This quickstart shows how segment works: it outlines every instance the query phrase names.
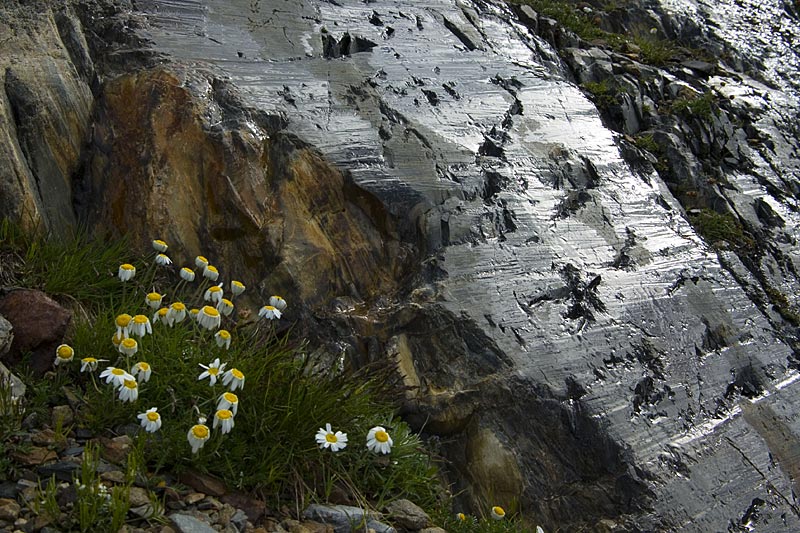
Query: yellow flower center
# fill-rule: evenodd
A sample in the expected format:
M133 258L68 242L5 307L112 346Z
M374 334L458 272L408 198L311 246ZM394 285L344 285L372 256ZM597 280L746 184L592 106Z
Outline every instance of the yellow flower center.
M200 439L204 439L208 437L209 433L208 428L204 425L196 425L192 427L192 433L194 437Z
M137 383L135 380L125 379L123 383L124 386L129 389L136 389L137 387Z
M194 308L190 310L190 312L192 315L196 315L199 314L200 310L195 308Z
M65 359L68 359L73 356L74 351L71 347L64 345L66 346L63 346L59 347L57 353L58 357Z
M231 334L226 330L221 330L216 334L220 337L226 340L230 338L231 336Z
M238 398L235 394L228 392L227 392L223 394L224 399L228 402L232 404L234 404L238 403Z
M119 267L124 270L129 271L135 270L135 268L133 265L129 264L123 264Z
M375 434L375 439L379 442L383 443L388 441L389 437L388 433L387 432L378 430Z
M117 368L113 368L110 373L116 376L121 376L125 374L125 371L121 369Z
M204 306L203 309L203 313L207 316L213 317L217 317L219 316L219 312L214 308L210 306Z
M147 299L150 301L160 301L162 297L159 293L153 292L147 294Z
M176 303L171 304L171 308L177 311L185 311L186 307L183 303L179 302L174 302Z
M208 262L208 260L203 256L197 256L196 261L198 261L207 264Z
M239 380L244 379L244 374L236 368L232 368L234 369L231 369L231 373L235 379Z
M159 246L167 246L166 242L162 240L158 239L157 239L153 241L154 243L155 244Z
M112 343L116 346L118 346L121 342L123 340L121 335L115 334L112 338Z
M459 513L458 512L457 517L460 521L466 521L466 517L464 513Z
M218 269L215 266L211 265L207 265L207 270L214 273L218 273Z
M229 307L233 307L233 303L230 300L226 299L223 298L221 301L224 306Z
M246 287L241 282L234 280L233 282L232 280L232 285L238 288L243 289Z
M87 363L93 363L97 362L97 359L92 357L87 357L82 359L82 362Z
M133 322L136 324L145 324L150 321L149 320L145 315L137 315L133 317Z
M492 512L501 517L505 515L505 512L503 508L498 506L494 506L492 509Z
M159 420L160 416L158 413L153 411L154 412L148 412L146 413L146 417L148 421L155 422Z
M125 338L121 343L123 347L124 348L128 349L132 349L136 347L137 343L134 339L130 338Z
M217 411L216 415L218 419L226 420L232 418L233 415L231 411L226 409L222 409L222 410Z
M215 367L211 367L207 370L209 374L210 375L214 376L218 375L219 371L219 368Z
M221 287L217 286L213 286L208 289L210 293L214 293L222 291Z
M150 370L150 366L148 363L144 362L139 362L137 365L140 370L141 371L146 372Z
M132 319L130 315L127 314L123 314L116 317L116 325L120 327L127 327Z
M274 311L277 309L274 306L268 305L264 308L270 311Z
M330 443L336 443L339 441L334 433L327 433L325 436L326 441Z
M185 273L189 275L193 275L194 273L195 272L191 269L187 267L183 267L182 270Z
M168 309L166 308L160 308L158 311L158 315L161 317L163 317L167 315L168 311Z

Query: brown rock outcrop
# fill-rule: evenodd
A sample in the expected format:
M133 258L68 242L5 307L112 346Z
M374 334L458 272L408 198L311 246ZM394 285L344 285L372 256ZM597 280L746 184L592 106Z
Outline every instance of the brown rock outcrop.
M130 235L143 246L156 236L167 240L178 255L172 257L179 264L187 262L200 253L220 265L224 275L247 276L246 285L255 282L263 298L276 291L314 307L342 296L362 301L394 290L397 272L407 257L383 208L363 190L357 190L345 176L300 140L280 132L281 118L247 110L224 82L207 73L189 73L174 65L120 76L104 84L95 116L87 181L82 187L93 201L81 215L98 231Z

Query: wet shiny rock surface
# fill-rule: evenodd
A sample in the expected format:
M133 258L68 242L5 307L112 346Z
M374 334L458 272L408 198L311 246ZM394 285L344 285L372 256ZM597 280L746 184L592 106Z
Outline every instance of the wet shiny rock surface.
M286 129L314 147L381 201L408 235L420 235L429 259L424 300L392 315L401 325L387 343L403 344L419 387L416 407L442 429L475 445L447 445L477 502L497 491L510 498L518 491L523 510L551 528L615 523L622 529L712 531L758 523L758 531L789 531L800 527L792 490L798 467L797 372L790 369L792 350L774 330L774 319L762 313L717 255L697 237L671 193L654 172L634 168L620 156L619 137L604 127L593 104L569 81L555 51L518 20L505 5L488 2L268 2L230 1L174 2L157 0L137 3L148 22L144 34L158 51L198 68L216 68L241 90L248 105L286 117ZM783 191L796 182L796 139L782 122L796 107L796 54L787 62L766 56L764 74L780 84L772 89L746 75L720 91L737 91L742 99L786 99L787 104L753 102L767 111L763 127L781 141L769 160L761 158L754 174L732 174L736 205L752 205L752 198L764 197L787 222L788 244L781 245L793 265L797 259L795 213L763 192L765 179ZM704 18L731 42L741 39L741 21L731 17L749 6L702 5L665 1L665 10ZM485 446L509 452L522 479L495 489L476 463L476 447ZM442 365L443 349L462 343L460 358ZM750 6L754 18L766 8Z

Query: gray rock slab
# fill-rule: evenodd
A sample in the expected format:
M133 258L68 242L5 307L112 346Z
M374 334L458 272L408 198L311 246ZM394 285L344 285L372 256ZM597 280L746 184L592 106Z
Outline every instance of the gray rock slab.
M168 516L180 533L216 533L216 530L209 524L190 515L178 513L174 513Z
M335 533L349 533L352 531L359 531L366 527L374 530L378 533L396 533L395 529L377 520L369 513L363 509L357 507L341 505L330 506L317 504L312 504L302 513L305 519L312 520L330 525L334 528Z

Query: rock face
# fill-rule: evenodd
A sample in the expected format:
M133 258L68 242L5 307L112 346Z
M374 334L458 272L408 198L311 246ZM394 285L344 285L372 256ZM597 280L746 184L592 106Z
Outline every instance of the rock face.
M102 233L129 233L141 245L157 235L183 251L179 263L201 252L242 277L263 298L277 290L297 302L299 328L358 366L374 360L394 360L408 388L403 415L420 429L440 437L456 490L465 507L516 506L545 530L694 531L740 530L785 531L800 528L793 492L798 473L796 337L797 167L796 159L797 53L762 36L753 51L738 47L747 31L743 19L778 9L769 2L743 6L678 2L652 7L660 16L637 19L667 36L700 36L703 44L729 53L730 65L683 59L664 70L641 64L639 56L590 45L529 8L517 13L502 3L398 0L387 6L353 1L290 3L246 0L150 1L133 6L86 2L45 9L35 24L18 13L7 19L33 29L11 37L31 50L39 46L64 59L61 71L6 68L6 109L40 109L27 131L18 118L1 124L13 178L2 178L12 202L2 208L17 220L27 216L50 227L80 218ZM622 90L600 112L574 83L613 79ZM68 76L59 100L25 77ZM708 216L726 247L711 248L694 232ZM648 154L628 138L646 131L662 152ZM730 98L710 100L711 116L696 116L708 86ZM57 199L34 191L30 183L58 183L67 177ZM797 14L786 10L785 35L797 39ZM782 63L755 60L772 49L790 58ZM707 28L689 23L700 13L714 23ZM75 100L78 109L61 114L59 105Z
M12 0L0 7L0 64L4 90L0 95L0 193L3 198L0 215L16 220L28 230L50 230L58 233L76 222L72 201L73 178L80 168L82 149L87 138L93 101L90 85L94 75L79 21L68 6L51 5L46 2L34 2L22 7Z

